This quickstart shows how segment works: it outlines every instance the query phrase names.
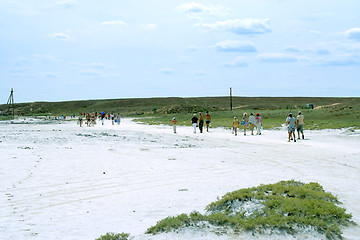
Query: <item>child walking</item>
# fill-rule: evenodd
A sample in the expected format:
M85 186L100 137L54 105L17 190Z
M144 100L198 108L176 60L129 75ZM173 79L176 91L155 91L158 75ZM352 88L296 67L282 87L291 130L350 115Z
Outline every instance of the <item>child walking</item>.
M234 132L236 137L237 135L237 129L239 126L239 122L236 117L234 117L233 126L233 134Z
M248 125L249 120L248 117L248 116L246 112L243 114L243 116L242 120L241 125L243 125L244 133L245 136L246 134L246 129Z

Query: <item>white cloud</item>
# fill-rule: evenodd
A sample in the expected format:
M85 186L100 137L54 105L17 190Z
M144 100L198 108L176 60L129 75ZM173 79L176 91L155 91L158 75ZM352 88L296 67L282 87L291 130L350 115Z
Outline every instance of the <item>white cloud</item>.
M170 68L163 68L159 70L160 73L165 74L173 74L174 72L174 70Z
M323 34L319 31L315 30L312 30L308 32L316 36L322 36Z
M105 72L104 69L112 68L110 67L104 63L100 62L93 62L87 63L75 62L71 62L70 64L74 70L75 69L79 74L79 75L87 77L103 77Z
M299 59L295 56L290 54L278 53L263 53L265 54L261 54L257 57L259 57L261 61L271 63L286 63L297 62L298 60Z
M37 6L29 1L6 1L2 0L1 2L0 0L0 8L3 15L6 12L12 14L24 16L34 16L38 15L42 13L41 8Z
M204 19L200 16L198 15L188 15L188 18L193 21L196 22L200 22Z
M296 46L292 45L288 46L287 46L283 48L284 51L289 52L295 52L293 53L297 52L301 52L300 51Z
M313 44L309 47L311 51L316 52L320 49L326 50L330 52L337 53L335 52L342 53L347 52L351 53L356 52L360 52L360 46L357 42L343 41L330 41L328 42L317 42Z
M319 55L329 55L330 53L331 52L325 49L320 49L315 52Z
M100 62L93 62L95 63L91 63L87 64L87 67L99 69L104 69L110 67L105 64Z
M222 65L225 67L248 67L248 64L243 57L238 57L236 58L231 62L225 63Z
M114 20L112 21L105 21L100 24L102 25L128 25L124 22L119 20Z
M283 48L284 51L290 53L297 54L295 53L309 54L326 55L330 55L332 51L328 50L331 46L324 43L316 43L312 45L314 46L310 46L304 49L297 48L296 46L292 45L287 46ZM288 56L297 58L297 60L299 60L307 57L301 56L302 57L291 55L286 55Z
M74 0L60 0L62 1L58 1L54 3L55 7L58 7L67 9L72 8L75 4L76 1Z
M104 63L100 62L84 63L74 62L72 62L69 64L83 68L100 69L104 69L110 67L108 66Z
M194 3L186 3L181 5L176 8L178 10L182 12L201 12L205 10L203 9L207 8L203 5L196 3L192 2Z
M188 46L184 49L187 51L192 52L196 52L198 49L198 47L193 45L189 45L191 46Z
M231 32L237 34L261 34L266 33L271 31L269 23L269 19L265 19L261 20L257 19L235 19L233 20L229 20L218 22L212 24L204 23L197 24L196 26L200 26L211 30L222 31L226 31Z
M203 71L194 71L190 73L197 76L203 76L207 75L207 72Z
M94 76L100 76L101 74L97 71L90 69L86 70L83 70L78 73L82 76L91 76L89 77Z
M143 27L145 30L149 30L149 31L158 29L158 25L154 24L144 24Z
M47 73L43 73L43 76L47 78L56 78L57 76L57 74L56 73L48 72Z
M35 58L44 60L52 62L57 62L61 60L51 55L41 54L34 54L33 57Z
M347 38L355 40L360 41L360 28L354 28L347 30L345 33L345 35Z
M198 3L193 2L191 3L186 3L179 6L175 9L181 12L190 13L207 13L214 16L225 16L229 15L229 9L222 6L207 5L203 5Z
M340 67L356 66L360 66L360 57L357 55L345 55L341 56L336 56L336 58L331 59L327 59L320 63L321 66Z
M68 34L64 33L60 33L62 32L58 33L49 34L48 37L53 38L54 38L66 41L70 41L71 39L71 38Z
M215 48L218 50L216 51L229 52L255 52L256 50L252 42L248 41L242 41L224 40L226 41L218 42L215 46Z

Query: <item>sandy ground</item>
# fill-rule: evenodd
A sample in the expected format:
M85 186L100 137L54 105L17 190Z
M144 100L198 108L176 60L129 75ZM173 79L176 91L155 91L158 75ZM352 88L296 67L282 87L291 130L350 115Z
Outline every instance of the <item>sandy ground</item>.
M228 192L243 188L293 179L305 182L318 182L328 191L338 196L348 213L352 213L354 222L360 223L360 132L345 130L305 131L307 139L288 143L286 130L263 131L261 136L242 136L242 130L236 138L228 129L210 129L210 133L194 134L191 127L178 127L178 134L173 134L171 126L152 126L137 124L128 119L123 119L120 126L108 122L103 126L99 123L94 127L79 127L75 122L42 124L36 120L27 120L30 124L9 124L5 122L0 123L0 239L94 239L108 232L127 232L137 239L295 239L291 236L284 235L266 236L245 234L238 236L217 235L209 231L189 231L178 234L171 233L154 236L144 235L146 229L165 217L195 211L204 212L205 206ZM344 239L359 239L360 226L344 228ZM300 238L307 239L316 239L320 237L309 234Z

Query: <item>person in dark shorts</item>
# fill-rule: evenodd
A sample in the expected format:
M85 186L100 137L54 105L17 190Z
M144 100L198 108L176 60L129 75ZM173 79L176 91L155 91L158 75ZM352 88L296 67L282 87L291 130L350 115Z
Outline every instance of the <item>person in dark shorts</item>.
M289 115L286 120L286 124L288 128L288 141L289 143L293 135L293 137L294 142L296 142L295 133L295 131L297 123L296 119L292 116L292 113L289 113Z
M201 113L200 111L199 114L199 129L201 134L203 132L204 118L202 114Z
M205 115L206 127L208 133L209 126L211 122L211 117L208 111L207 110Z
M304 134L303 130L304 124L304 115L301 114L301 111L299 111L297 118L297 125L298 139L300 139L300 132L302 135L302 139L304 139Z

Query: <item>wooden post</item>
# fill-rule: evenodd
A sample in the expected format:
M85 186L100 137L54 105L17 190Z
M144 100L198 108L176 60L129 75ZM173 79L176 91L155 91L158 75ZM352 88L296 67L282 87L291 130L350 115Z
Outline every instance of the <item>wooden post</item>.
M232 111L232 89L230 86L230 111Z

